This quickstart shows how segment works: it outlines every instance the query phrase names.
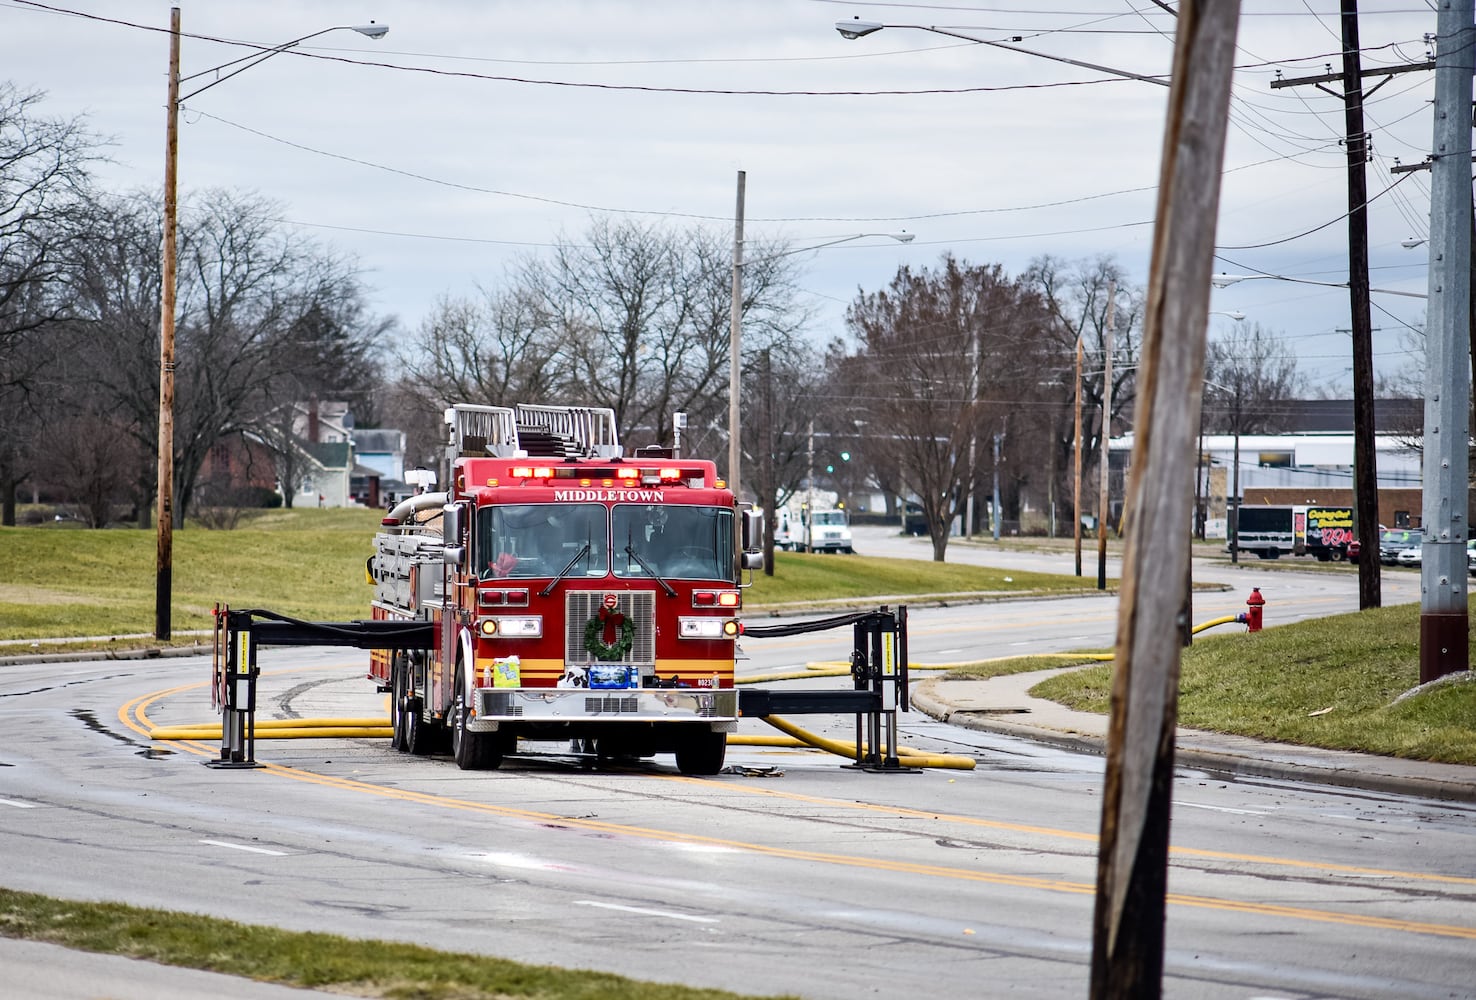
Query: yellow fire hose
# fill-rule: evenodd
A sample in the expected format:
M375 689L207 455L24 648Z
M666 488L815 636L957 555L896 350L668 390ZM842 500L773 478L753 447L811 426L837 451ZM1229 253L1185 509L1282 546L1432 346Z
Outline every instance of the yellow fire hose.
M1209 620L1193 627L1191 631L1192 634L1198 634L1199 632L1218 625L1236 623L1238 619L1232 615Z
M385 727L309 727L294 729L258 729L253 731L252 738L259 740L283 739L338 738L390 738L393 729ZM156 727L150 731L150 739L168 741L178 740L207 741L219 740L221 736L220 726L198 728L176 727Z
M857 757L855 745L829 739L804 730L782 718L774 716L764 716L762 720L808 745L853 760ZM972 758L955 755L931 755L909 748L898 748L894 751L899 758L905 758L905 765L911 767L931 767L969 770L977 766Z

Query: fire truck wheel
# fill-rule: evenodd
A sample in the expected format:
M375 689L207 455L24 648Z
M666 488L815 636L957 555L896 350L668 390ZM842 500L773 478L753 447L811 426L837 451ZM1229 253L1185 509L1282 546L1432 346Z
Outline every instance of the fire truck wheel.
M434 751L434 741L431 727L423 720L421 700L417 697L406 697L402 716L405 733L404 738L406 751L416 756L426 756Z
M721 732L701 731L685 734L677 745L675 755L678 768L681 773L689 775L714 775L720 772L724 762L726 746L726 734Z
M465 770L495 769L502 764L504 744L497 733L473 733L465 727L470 714L470 706L466 703L462 672L457 670L455 686L457 694L450 711L452 754L459 768Z
M396 751L405 752L409 750L407 735L405 704L407 699L407 683L408 665L403 654L397 654L391 664L392 678L390 708L392 731L392 746Z

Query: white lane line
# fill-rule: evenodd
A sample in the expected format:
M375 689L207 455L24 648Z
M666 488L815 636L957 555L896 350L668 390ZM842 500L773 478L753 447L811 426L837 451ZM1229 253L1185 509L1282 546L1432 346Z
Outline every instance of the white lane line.
M715 923L719 922L718 918L705 917L616 904L589 900L576 900L574 905L581 905L644 915L701 923Z
M38 808L37 804L8 799L0 798L0 805L8 806L21 809L27 809Z
M1175 800L1173 804L1230 814L1243 815L1254 815L1259 816L1270 815L1270 811L1259 811L1216 806L1179 800Z
M222 841L207 839L202 839L200 843L209 845L272 856L288 856L287 852Z

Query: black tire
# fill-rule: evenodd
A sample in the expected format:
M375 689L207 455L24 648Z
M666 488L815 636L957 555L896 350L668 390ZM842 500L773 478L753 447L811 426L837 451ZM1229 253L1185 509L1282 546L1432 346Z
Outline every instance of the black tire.
M703 730L685 734L678 744L675 753L677 767L682 774L703 776L716 775L722 770L726 748L726 733Z
M499 733L478 733L470 731L465 727L471 713L471 706L466 703L463 672L458 668L455 683L456 694L450 711L451 737L451 751L457 765L461 770L483 770L499 768L503 758L503 744Z
M391 663L391 688L390 713L392 732L392 748L401 752L409 752L405 720L405 705L408 695L408 678L409 666L403 654L396 654Z
M434 752L436 740L432 725L424 720L421 698L409 695L405 700L403 713L404 739L405 750L412 755L426 756Z

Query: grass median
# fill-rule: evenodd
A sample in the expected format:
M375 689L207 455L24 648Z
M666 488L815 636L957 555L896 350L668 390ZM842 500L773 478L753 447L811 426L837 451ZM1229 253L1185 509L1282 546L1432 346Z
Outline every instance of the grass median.
M1448 763L1476 765L1476 683L1468 670L1422 688L1419 684L1419 606L1408 604L1283 625L1253 634L1241 632L1201 636L1183 653L1178 720L1182 726L1280 742ZM1106 713L1110 706L1111 664L1099 664L1052 677L1032 687L1031 694L1083 711ZM1016 662L1005 661L952 671L955 677L1015 672ZM1039 669L1026 661L1018 669Z
M172 625L176 633L210 628L216 601L238 608L263 608L313 620L349 620L368 617L372 590L366 585L365 566L382 512L364 509L260 511L229 532L190 527L174 534ZM155 532L135 529L88 530L69 524L0 529L0 640L88 636L122 636L154 630ZM1092 583L1075 576L1018 572L921 560L779 552L773 578L756 572L744 600L750 614L777 606L917 597L984 594L1018 596L1092 590ZM112 640L113 647L151 645L152 639Z
M0 936L48 942L75 949L110 954L352 996L414 1000L740 1000L745 994L642 981L605 973L527 964L487 956L437 951L415 945L248 925L206 916L110 903L70 901L0 888Z

